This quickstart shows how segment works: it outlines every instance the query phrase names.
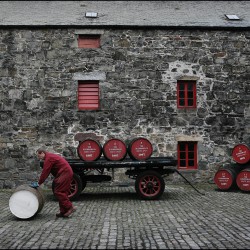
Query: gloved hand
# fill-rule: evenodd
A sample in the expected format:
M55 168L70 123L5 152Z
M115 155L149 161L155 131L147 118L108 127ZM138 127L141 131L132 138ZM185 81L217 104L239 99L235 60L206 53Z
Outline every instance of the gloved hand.
M39 185L37 181L33 181L35 182L31 182L31 184L29 186L33 188L35 188L39 187Z

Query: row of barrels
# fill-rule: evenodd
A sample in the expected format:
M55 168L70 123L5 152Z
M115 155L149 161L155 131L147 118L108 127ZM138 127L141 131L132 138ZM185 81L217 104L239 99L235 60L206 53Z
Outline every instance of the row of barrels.
M103 155L107 160L112 161L122 161L128 154L132 160L145 160L151 157L153 152L153 148L151 143L148 139L141 137L137 137L139 138L135 138L126 144L123 140L116 138L110 139L103 144L105 145L101 145L99 141L91 138L80 141L77 150L78 156L84 161L95 161L99 159Z
M232 157L235 162L234 164L227 165L223 166L215 173L214 180L215 183L220 190L229 190L233 189L238 188L242 191L250 191L250 149L247 145L243 144L238 144L233 148L232 153Z

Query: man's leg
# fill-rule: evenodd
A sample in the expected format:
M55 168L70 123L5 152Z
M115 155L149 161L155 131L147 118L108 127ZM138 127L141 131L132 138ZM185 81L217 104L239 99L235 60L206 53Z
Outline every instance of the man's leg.
M60 212L61 214L65 214L67 212L73 207L71 202L68 197L69 192L72 179L70 179L68 175L64 175L66 176L59 176L61 177L57 180L54 191L55 196L57 197L59 202Z

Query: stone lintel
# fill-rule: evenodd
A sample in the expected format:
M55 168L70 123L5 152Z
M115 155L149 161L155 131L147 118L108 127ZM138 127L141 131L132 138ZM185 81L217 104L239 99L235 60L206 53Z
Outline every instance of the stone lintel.
M104 30L100 29L78 29L80 30L75 30L75 31L74 33L78 35L90 35L88 34L93 35L100 35L104 34Z
M195 76L189 76L183 75L185 76L181 76L176 80L191 80L195 81L199 80L199 77Z
M191 135L176 135L175 138L176 141L201 141L199 142L203 141L202 137L195 135L189 136Z
M105 73L101 72L91 72L87 73L77 72L73 74L73 80L100 80L98 81L102 80L102 81L106 79L106 77Z

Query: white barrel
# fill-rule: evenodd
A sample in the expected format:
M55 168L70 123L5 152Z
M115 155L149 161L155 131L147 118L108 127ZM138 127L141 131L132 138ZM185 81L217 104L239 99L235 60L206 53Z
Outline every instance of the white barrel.
M25 184L16 188L11 196L9 200L9 207L12 214L17 217L21 219L28 219L32 217L41 211L43 207L45 202L45 198L40 187L36 188L33 188L26 184Z

